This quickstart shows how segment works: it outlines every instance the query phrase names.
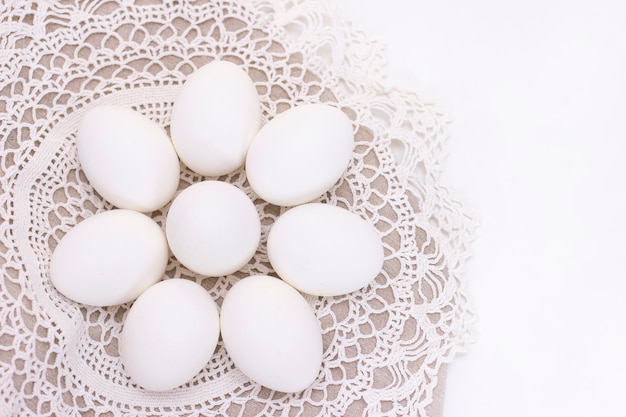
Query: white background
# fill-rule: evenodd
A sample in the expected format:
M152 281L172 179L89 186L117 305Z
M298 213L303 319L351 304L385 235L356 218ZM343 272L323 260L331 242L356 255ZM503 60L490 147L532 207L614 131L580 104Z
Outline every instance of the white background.
M389 74L397 83L439 103L453 118L443 180L480 220L481 225L465 275L479 321L480 340L450 365L443 417L576 416L626 416L626 161L626 1L508 1L336 0L346 16L388 45Z

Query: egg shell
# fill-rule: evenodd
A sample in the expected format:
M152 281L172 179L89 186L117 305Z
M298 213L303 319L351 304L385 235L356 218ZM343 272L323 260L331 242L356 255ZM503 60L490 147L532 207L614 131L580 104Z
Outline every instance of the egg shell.
M226 61L213 61L197 70L189 76L180 91L173 105L171 121L171 129L172 141L181 160L193 171L206 176L219 176L232 172L243 164L250 142L260 127L261 119L261 108L259 98L253 82L245 71L237 65Z
M351 122L343 112L336 108L323 104L310 104L292 108L276 116L259 131L251 143L246 160L246 172L250 185L260 197L273 204L284 206L292 206L308 202L319 197L333 186L348 167L354 148L354 137Z
M255 253L260 240L261 228L259 216L255 206L245 193L231 184L219 181L204 181L190 186L179 194L171 204L166 220L166 235L172 252L181 263L193 271L206 276L222 276L235 272L247 263Z
M210 295L203 287L189 280L173 278L163 281L151 287L140 296L128 311L120 338L120 356L126 371L134 381L144 388L153 391L163 391L175 388L189 381L208 363L216 348L219 336L219 316L217 307Z
M51 257L49 274L53 284L62 294L75 301L85 304L97 306L105 306L121 304L135 299L145 290L162 278L166 268L169 253L165 236L159 225L146 215L131 210L117 209L96 214L77 224L60 240Z
M223 300L220 317L223 342L236 367L253 380L270 389L285 392L298 392L305 389L314 382L321 368L323 350L320 324L309 304L298 291L277 278L260 275L244 278L235 283Z
M269 260L278 275L285 281L304 293L321 296L332 296L346 294L364 287L377 276L383 266L384 252L380 236L375 228L366 221L350 211L333 205L317 203L309 203L291 209L279 217L270 230L268 237L267 247Z
M86 176L93 188L105 199L118 208L132 209L141 212L150 212L165 206L173 196L179 184L180 166L175 150L164 129L155 122L132 109L118 106L105 105L92 108L86 114L79 125L76 141L79 161Z

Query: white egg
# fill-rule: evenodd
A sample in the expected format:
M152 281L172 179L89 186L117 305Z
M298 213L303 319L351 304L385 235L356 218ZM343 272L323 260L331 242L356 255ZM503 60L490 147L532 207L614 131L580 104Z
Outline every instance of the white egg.
M261 227L258 213L253 203L243 191L228 183L217 181L204 181L193 185L182 191L174 200L166 217L166 233L169 245L173 253L180 262L193 271L206 276L222 276L235 272L247 263L255 253L260 240Z
M321 296L333 296L349 293L365 286L376 277L382 268L384 253L380 236L375 228L357 215L345 209L332 205L317 203L311 203L292 208L279 217L272 227L268 236L267 248L269 260L276 272L282 279L301 291L309 294Z
M211 176L219 176L232 172L243 164L251 140L260 127L261 109L259 98L253 82L245 71L235 64L225 61L215 61L200 68L188 77L174 103L171 120L171 130L172 140L180 158L190 169L202 175Z
M108 105L96 107L87 112L79 126L77 137L77 148L79 161L86 176L93 187L105 199L117 207L144 212L149 212L160 208L167 204L177 190L180 173L179 161L173 146L166 133L158 124L139 113L129 108Z
M144 388L153 391L163 391L175 388L189 381L207 364L214 352L219 338L219 318L217 306L207 291L201 286L191 281L183 279L168 279L153 286L143 293L134 303L126 316L120 340L120 356L126 371L134 381Z
M224 298L221 310L221 325L223 342L236 367L253 380L270 389L285 392L297 392L305 389L314 382L321 368L323 350L320 324L309 304L295 289L277 278L259 275L242 279L235 284Z
M85 304L97 306L106 306L120 304L133 300L149 287L161 279L165 271L169 254L165 236L159 225L146 215L131 210L117 209L96 214L77 224L60 240L51 257L50 266L50 278L55 287L63 294L72 300Z
M323 104L313 104L295 107L280 114L265 125L254 138L250 146L246 161L246 172L250 185L260 197L273 204L284 206L292 206L308 202L320 196L327 191L336 183L348 166L354 147L354 138L351 122L345 114L336 108Z

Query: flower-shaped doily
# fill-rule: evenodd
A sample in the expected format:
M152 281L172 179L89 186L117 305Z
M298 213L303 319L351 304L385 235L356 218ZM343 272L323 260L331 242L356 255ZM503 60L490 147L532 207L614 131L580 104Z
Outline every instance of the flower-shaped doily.
M384 87L380 48L337 16L323 1L182 1L72 0L56 2L13 1L0 6L0 43L3 65L0 71L0 274L0 415L54 415L297 416L428 415L441 367L471 340L473 321L459 276L475 224L439 181L447 119L437 108L414 95ZM88 106L107 103L132 107L167 128L174 99L187 74L217 58L240 64L253 78L262 103L264 122L293 105L324 102L344 110L357 128L353 160L340 182L318 200L346 208L373 223L382 234L385 250L383 272L366 289L339 297L306 297L323 325L324 359L321 377L305 392L287 395L262 388L237 371L220 342L211 362L186 386L164 393L151 393L133 385L123 369L118 352L118 339L129 304L104 308L80 306L59 295L48 279L49 257L60 238L80 220L111 207L90 187L77 162L75 140L77 125ZM242 169L218 179L235 184L252 198L260 214L263 229L259 254L238 273L217 279L197 276L172 259L166 275L194 280L207 289L219 305L231 285L244 275L273 273L264 248L269 227L285 209L266 203L254 195ZM203 179L186 168L182 174L181 189ZM151 214L162 225L167 208Z

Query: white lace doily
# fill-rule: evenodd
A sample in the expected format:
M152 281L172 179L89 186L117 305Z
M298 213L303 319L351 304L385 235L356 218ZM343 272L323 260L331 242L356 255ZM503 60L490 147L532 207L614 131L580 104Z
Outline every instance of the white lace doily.
M426 416L440 368L471 340L474 320L465 297L460 272L475 224L439 182L447 119L435 106L412 94L386 88L383 76L382 48L340 18L333 7L321 0L188 1L74 0L32 2L9 0L0 5L0 300L0 416L201 416L418 416ZM85 307L62 297L48 279L48 260L58 241L76 222L111 207L93 191L80 169L74 152L77 123L88 107L105 102L131 106L167 127L173 100L184 78L198 67L217 58L232 61L246 69L255 82L263 107L264 121L297 104L325 101L343 110L354 122L357 144L351 165L338 184L319 200L349 208L376 226L383 236L386 258L383 271L368 288L342 297L307 297L323 326L324 364L317 381L303 393L289 394L270 391L248 380L233 364L220 342L210 363L187 385L165 393L151 393L133 385L124 371L118 355L118 338L129 304L107 308ZM193 279L208 289L219 305L228 288L240 277L254 273L273 274L264 249L268 228L284 209L265 203L252 193L242 169L220 179L236 184L255 200L263 225L262 245L256 257L238 274L217 279L193 275L172 258L166 276ZM202 178L184 168L180 188ZM167 207L152 216L162 224Z

